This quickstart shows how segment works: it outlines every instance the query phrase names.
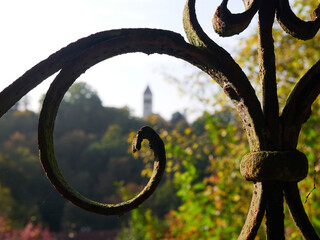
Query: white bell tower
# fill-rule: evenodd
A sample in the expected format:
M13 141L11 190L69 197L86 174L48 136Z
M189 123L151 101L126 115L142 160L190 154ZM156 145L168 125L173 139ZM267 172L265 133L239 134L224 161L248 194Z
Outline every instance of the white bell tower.
M143 116L144 118L152 114L152 93L149 87L148 85L143 95Z

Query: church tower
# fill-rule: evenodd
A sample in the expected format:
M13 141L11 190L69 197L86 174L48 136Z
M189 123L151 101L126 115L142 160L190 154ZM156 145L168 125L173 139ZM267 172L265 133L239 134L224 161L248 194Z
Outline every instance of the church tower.
M143 95L143 116L144 118L152 114L152 93L149 87L148 85Z

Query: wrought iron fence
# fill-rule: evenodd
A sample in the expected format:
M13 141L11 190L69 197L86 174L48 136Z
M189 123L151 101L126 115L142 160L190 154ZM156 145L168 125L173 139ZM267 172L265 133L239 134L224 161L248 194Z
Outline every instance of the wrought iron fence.
M294 14L287 0L244 0L245 9L244 13L232 14L227 7L228 0L223 0L216 11L213 20L214 30L222 37L232 36L246 29L254 16L258 14L260 84L262 91L261 104L252 86L244 72L226 50L215 43L202 29L197 20L195 9L195 0L187 0L184 11L183 20L184 27L189 43L180 35L170 31L150 29L123 29L100 32L78 40L53 54L33 67L0 93L0 116L4 115L17 101L48 77L60 70L46 94L40 116L38 133L41 162L51 183L63 196L81 208L100 214L109 215L120 215L135 208L152 194L160 180L165 168L165 151L163 143L159 136L149 127L143 127L138 133L133 146L133 151L139 150L142 139L148 139L155 156L153 174L147 185L141 193L131 200L115 205L96 202L86 198L72 188L60 172L54 153L53 138L53 131L55 119L61 100L68 89L81 74L94 65L109 58L122 54L134 52L166 54L187 61L208 74L217 82L232 101L240 116L249 141L250 151L241 161L241 173L246 180L253 182L254 187L252 199L247 218L238 239L254 239L265 215L268 239L284 239L284 198L288 205L293 219L305 239L319 239L303 207L297 183L305 178L308 172L308 161L305 154L296 149L299 134L302 125L311 115L311 106L320 92L320 60L298 81L288 99L280 116L277 92L274 46L272 31L275 18L286 32L295 38L306 40L314 37L320 26L320 6L313 12L311 21L303 21Z

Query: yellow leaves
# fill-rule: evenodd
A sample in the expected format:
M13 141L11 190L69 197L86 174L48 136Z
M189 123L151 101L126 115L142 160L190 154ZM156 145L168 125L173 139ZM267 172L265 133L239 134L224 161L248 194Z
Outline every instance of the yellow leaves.
M209 130L211 127L211 123L206 123L204 127L206 129L204 130Z
M224 129L222 129L220 134L221 134L222 137L226 137L227 135L227 131Z
M185 149L186 154L187 154L191 156L193 154L193 150L189 147Z
M213 191L213 187L211 186L206 186L204 193L205 196L212 197Z
M163 132L166 133L164 135L160 135L161 137L161 138L165 139L165 142L171 142L172 141L172 137L170 133L169 135L167 131Z
M211 155L212 156L210 153L211 153L211 150L206 144L203 148L203 150L204 154L209 155L209 159Z
M141 171L141 176L144 177L150 178L152 175L152 169L150 168L146 168Z
M190 135L192 131L193 130L189 127L190 128L186 128L184 131L185 135Z
M241 198L242 197L238 194L237 194L232 197L233 201L238 202Z
M169 135L168 131L164 129L161 129L160 134L161 138L165 138L166 137Z
M180 172L177 172L181 169L180 168L179 164L176 163L172 160L168 160L167 162L166 171L168 173L170 173L174 172L172 173L177 174Z

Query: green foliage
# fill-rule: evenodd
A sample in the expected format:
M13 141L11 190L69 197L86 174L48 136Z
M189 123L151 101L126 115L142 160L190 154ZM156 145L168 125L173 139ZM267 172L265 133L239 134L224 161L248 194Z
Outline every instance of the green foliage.
M206 114L192 125L185 127L182 131L175 128L169 129L159 129L160 136L164 139L167 156L167 166L163 189L169 191L169 186L173 185L180 202L169 210L165 217L166 224L161 230L167 239L235 239L240 231L250 202L251 184L244 182L239 172L239 163L241 158L248 150L242 128L235 116L226 111L212 115ZM130 223L122 231L134 231L135 225ZM156 191L150 201L156 199L158 194L164 194L160 185L160 192ZM144 231L148 233L147 225L144 221L139 232ZM151 173L152 168L149 164L143 172ZM141 153L146 160L149 151ZM148 202L143 206L148 206Z
M205 130L200 136L196 136L190 129L185 131L185 136L180 136L181 138L194 139L188 145L181 148L176 145L166 146L168 154L182 159L181 170L174 173L174 182L178 190L177 194L181 199L182 202L178 209L170 212L166 217L170 227L167 234L174 239L236 239L241 228L248 208L250 194L250 185L244 183L239 173L239 162L241 157L247 150L243 137L241 125L234 120L233 122L225 122L220 118L214 115L210 116L206 115ZM207 164L199 164L199 162L204 162ZM216 114L221 116L224 114Z
M163 230L166 223L160 220L157 216L153 215L151 209L139 208L131 211L131 217L128 223L128 226L123 225L122 231L120 233L117 237L117 240L152 240L163 239L164 235Z

